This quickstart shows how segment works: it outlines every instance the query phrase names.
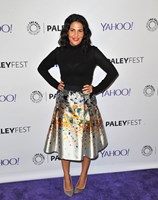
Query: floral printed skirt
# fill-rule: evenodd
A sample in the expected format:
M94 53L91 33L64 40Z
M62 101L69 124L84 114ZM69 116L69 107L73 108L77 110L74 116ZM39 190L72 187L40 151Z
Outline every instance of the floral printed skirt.
M98 152L104 149L108 144L106 135L102 120L97 104L95 95L90 95L84 94L80 91L74 92L65 89L57 93L56 103L53 114L52 119L46 140L45 148L44 149L45 153L50 153L57 152L60 159L79 161L83 160L84 155L85 156L91 159L97 158Z

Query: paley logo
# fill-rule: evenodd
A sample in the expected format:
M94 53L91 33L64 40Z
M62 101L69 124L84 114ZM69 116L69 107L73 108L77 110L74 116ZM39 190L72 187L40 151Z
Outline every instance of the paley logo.
M48 32L57 31L55 32L60 31L61 31L63 27L63 25L47 25L43 24L45 25L43 26L47 28L43 30L46 30Z
M152 96L156 93L157 93L158 96L158 88L156 90L154 86L150 85L146 85L143 90L143 94L147 97L151 97ZM157 92L156 92L156 91L157 91Z
M10 69L21 68L19 69L23 68L26 68L28 65L28 61L12 61L8 62L0 62L0 68Z
M48 155L47 153L47 162L52 162L59 161L61 159L59 158L57 153L53 153L53 155Z
M0 34L1 32L4 33L12 33L12 26L13 28L12 24L0 24Z
M42 101L44 99L46 101L51 100L56 98L57 93L54 94L50 93L49 94L46 92L42 93L39 91L33 91L30 96L31 101L34 103L38 103Z
M43 94L39 91L33 91L30 96L31 101L35 103L37 103L41 102L43 98Z
M29 133L31 128L31 126L24 126L22 127L9 127L5 128L7 127L3 128L0 128L0 134L4 134L2 135L7 134L11 134L22 133L20 134L25 133Z
M141 152L143 156L147 156L147 157L152 155L153 151L153 147L150 146L150 145L146 145L142 148ZM156 147L155 149L155 154L156 152Z
M43 25L41 25L36 21L32 21L28 23L27 27L27 31L32 35L37 35L42 29L43 33L50 32L57 32L62 30L63 26L63 25L56 24L52 24L40 23Z
M12 166L19 165L20 159L21 158L8 158L6 159L0 159L0 166L6 166L11 165Z
M126 120L112 121L106 121L105 124L106 127L119 126L136 126L141 125L142 121L142 119L135 119L133 120Z
M16 102L16 97L18 96L15 94L0 94L0 102Z
M151 18L147 21L146 26L146 28L150 31L154 31L158 29L158 20L155 18Z
M38 22L36 21L32 21L28 23L27 27L27 31L32 35L36 35L40 32L41 28Z
M45 159L44 155L40 153L38 153L34 155L32 161L33 159L34 164L36 165L40 165L44 163Z
M103 31L106 31L111 30L109 31L115 30L119 30L117 31L123 30L127 30L125 31L130 30L132 30L133 26L133 22L124 22L120 23L122 22L116 23L110 23L104 22L106 23L101 23L101 26Z
M130 149L122 149L120 150L110 150L108 151L104 150L100 152L100 153L102 157L102 158L107 157L115 157L124 156L122 157L127 156L129 156Z
M124 58L126 57L122 58L124 57L118 58L114 58L108 59L114 64L132 64L130 63L134 64L143 63L144 57L140 56L141 57L128 57Z
M131 94L131 88L125 88L121 89L115 89L107 90L103 92L102 93L102 97L111 96L130 96Z

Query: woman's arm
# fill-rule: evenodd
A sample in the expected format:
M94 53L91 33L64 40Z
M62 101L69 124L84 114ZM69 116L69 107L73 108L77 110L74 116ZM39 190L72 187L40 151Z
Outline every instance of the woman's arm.
M59 82L54 78L53 78L49 72L49 69L53 67L53 66L57 64L56 54L58 50L58 47L52 51L40 64L38 67L37 71L38 69L38 71L45 80L52 86L57 89L58 89Z
M94 47L95 49L94 55L96 64L98 66L106 72L106 76L105 77L97 86L93 87L93 94L98 94L104 91L110 87L111 85L116 79L119 75L118 71L116 69L112 63L111 63L109 59L107 59L101 51L96 47Z

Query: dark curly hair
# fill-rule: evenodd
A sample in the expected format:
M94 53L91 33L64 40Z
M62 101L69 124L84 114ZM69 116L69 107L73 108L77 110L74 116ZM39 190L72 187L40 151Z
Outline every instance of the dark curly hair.
M59 41L58 42L60 46L65 46L69 45L68 32L68 31L70 27L71 23L76 21L81 23L83 26L84 36L82 42L82 46L85 51L86 51L86 49L90 46L91 42L90 38L92 34L87 21L82 15L77 14L73 14L71 15L67 18L66 19L64 23L64 25L61 32Z

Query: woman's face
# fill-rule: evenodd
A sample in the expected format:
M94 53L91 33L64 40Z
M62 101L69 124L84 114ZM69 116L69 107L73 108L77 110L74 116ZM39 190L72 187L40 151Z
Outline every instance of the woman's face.
M84 32L82 23L75 21L76 22L72 22L68 31L68 38L70 42L70 43L72 46L76 46L76 45L80 44L84 36Z

